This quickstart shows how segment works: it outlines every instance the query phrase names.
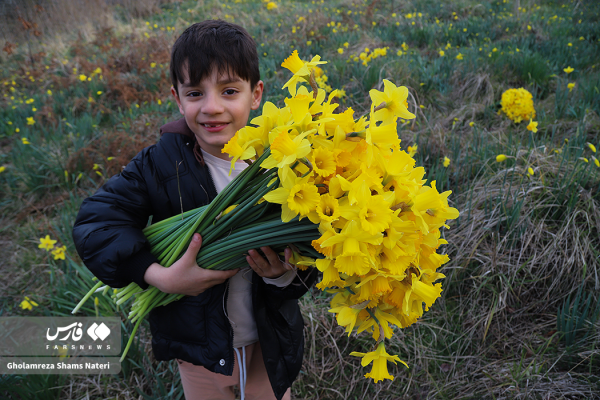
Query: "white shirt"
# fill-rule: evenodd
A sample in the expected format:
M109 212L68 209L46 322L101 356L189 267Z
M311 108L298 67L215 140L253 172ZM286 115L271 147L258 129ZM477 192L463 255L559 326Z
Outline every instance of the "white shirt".
M228 281L227 314L232 326L234 334L234 339L233 344L234 348L239 348L254 343L258 341L258 334L252 308L251 283L252 271L249 265L243 268ZM222 191L226 185L241 173L248 165L242 161L238 161L229 176L229 171L231 166L231 162L214 156L202 150L202 155L206 164L209 168L210 172L218 194ZM262 278L268 284L272 284L279 287L285 287L291 283L295 276L295 271L292 270L275 279Z

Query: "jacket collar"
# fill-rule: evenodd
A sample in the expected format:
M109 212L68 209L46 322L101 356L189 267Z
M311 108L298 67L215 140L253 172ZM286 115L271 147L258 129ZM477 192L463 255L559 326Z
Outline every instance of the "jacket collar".
M160 129L160 133L161 137L164 133L176 133L191 137L191 138L195 138L194 134L189 128L184 118L174 121L172 121L164 125Z
M195 135L189 128L184 118L167 123L160 128L160 133L161 137L164 133L174 133L181 134L188 137L194 141L193 152L196 159L202 167L205 165L200 146L196 139Z

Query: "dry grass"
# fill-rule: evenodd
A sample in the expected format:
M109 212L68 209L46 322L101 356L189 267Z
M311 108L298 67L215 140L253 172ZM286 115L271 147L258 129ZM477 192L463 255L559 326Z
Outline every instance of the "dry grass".
M104 29L122 26L115 15L115 6L119 6L123 18L128 21L134 18L142 18L160 12L160 4L178 2L179 0L23 0L6 0L0 6L0 17L2 38L1 47L9 50L5 50L0 57L5 57L20 47L27 48L30 56L40 51L50 48L54 52L63 53L71 44L71 37L78 34L81 41L89 41L93 40L95 33Z

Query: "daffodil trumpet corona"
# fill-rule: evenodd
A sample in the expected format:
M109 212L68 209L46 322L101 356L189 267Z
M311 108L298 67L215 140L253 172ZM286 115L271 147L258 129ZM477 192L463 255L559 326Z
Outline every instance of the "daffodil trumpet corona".
M416 118L409 110L408 88L383 80L383 92L373 88L369 93L372 104L366 116L355 117L352 109L339 110L335 90L328 94L314 83L314 68L327 63L318 56L304 62L295 50L281 65L293 74L283 87L289 94L282 108L266 101L260 115L239 131L221 150L232 158L232 168L239 159L251 163L207 206L189 211L149 226L144 231L154 254L163 266L169 266L179 258L187 247L194 232L202 233L203 245L197 257L198 265L204 268L225 270L245 266L244 253L251 248L270 246L279 253L289 246L293 249L293 263L300 268L316 267L322 274L316 288L332 294L329 310L348 334L369 333L375 342L372 352L350 354L362 358L362 366L372 364L372 370L364 376L374 380L393 379L388 370L388 362L408 364L385 351L385 341L393 338L395 328L404 328L416 322L441 296L442 265L449 261L449 256L438 252L446 242L441 236L441 228L448 228L447 221L458 218L458 210L448 204L449 191L439 192L434 181L426 185L424 168L415 166L414 151L401 149L396 120ZM144 316L152 309L179 300L183 296L166 294L153 287L143 291L134 283L112 295L119 305L134 297L129 316L136 323L131 339ZM90 292L104 290L100 282Z

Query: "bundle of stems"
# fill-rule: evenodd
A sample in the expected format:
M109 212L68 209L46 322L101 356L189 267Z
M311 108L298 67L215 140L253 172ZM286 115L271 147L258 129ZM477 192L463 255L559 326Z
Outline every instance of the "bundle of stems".
M259 166L270 154L268 147L261 156L226 186L209 205L197 208L147 226L143 231L150 244L152 253L163 267L169 267L180 258L187 248L194 233L201 233L203 240L201 249L196 257L198 265L205 269L222 270L236 269L247 265L245 253L250 249L269 245L275 252L282 252L287 245L292 244L313 256L320 256L310 246L311 241L317 239L320 235L316 225L307 220L301 221L297 218L285 223L281 221L281 207L261 200L266 193L280 186L276 168L265 170ZM164 293L152 286L143 291L135 282L116 290L112 296L116 304L120 305L133 297L134 301L128 316L135 324L128 342L122 354L121 361L125 358L141 322L152 309L181 299L184 295ZM96 292L105 291L109 288L101 282L97 282L73 310L73 315Z

